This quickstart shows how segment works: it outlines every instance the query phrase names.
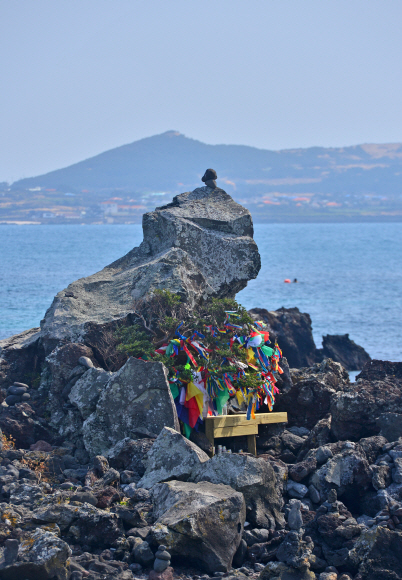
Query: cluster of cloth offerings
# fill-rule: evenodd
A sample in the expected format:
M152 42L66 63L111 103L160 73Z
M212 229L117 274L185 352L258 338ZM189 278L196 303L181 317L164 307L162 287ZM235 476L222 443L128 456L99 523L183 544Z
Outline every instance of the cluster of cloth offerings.
M279 364L282 353L278 345L270 346L269 332L265 330L266 326L261 320L245 328L232 322L240 315L233 311L226 311L226 320L222 328L212 326L205 326L205 334L194 330L188 338L180 333L182 322L176 330L176 337L156 350L155 352L169 358L187 356L187 363L181 368L186 370L185 376L174 365L170 367L169 381L172 394L183 429L184 434L189 438L193 428L197 429L207 415L221 415L226 404L231 397L236 397L239 407L247 408L247 419L255 418L255 412L265 403L271 412L275 401L275 396L278 392L275 375L283 372ZM221 350L226 352L225 356L220 355ZM246 380L252 376L254 381ZM244 329L248 334L243 335Z

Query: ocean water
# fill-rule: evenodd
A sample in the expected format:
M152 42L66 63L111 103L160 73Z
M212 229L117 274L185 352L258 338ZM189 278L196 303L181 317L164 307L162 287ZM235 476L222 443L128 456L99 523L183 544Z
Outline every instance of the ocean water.
M373 358L402 361L402 223L377 224L256 224L255 236L262 258L262 266L259 276L237 295L238 301L248 308L261 307L273 310L282 306L298 308L311 315L316 346L321 346L322 335L348 333L353 340L364 347ZM56 293L78 278L92 274L126 253L142 241L141 225L48 225L44 226L0 226L0 339L38 325ZM284 278L299 279L297 284L284 284Z

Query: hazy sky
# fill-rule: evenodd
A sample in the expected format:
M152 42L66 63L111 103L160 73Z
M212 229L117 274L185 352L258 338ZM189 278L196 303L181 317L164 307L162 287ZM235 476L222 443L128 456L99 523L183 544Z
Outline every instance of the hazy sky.
M172 129L208 143L237 143L272 149L314 146L338 146L370 142L402 142L402 0L8 0L0 0L0 180L10 181L63 167L111 148Z

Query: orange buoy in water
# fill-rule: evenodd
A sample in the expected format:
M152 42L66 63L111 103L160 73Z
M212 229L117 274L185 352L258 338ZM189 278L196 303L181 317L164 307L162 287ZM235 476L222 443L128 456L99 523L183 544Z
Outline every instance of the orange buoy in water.
M290 279L286 279L285 278L284 283L291 283L291 280Z

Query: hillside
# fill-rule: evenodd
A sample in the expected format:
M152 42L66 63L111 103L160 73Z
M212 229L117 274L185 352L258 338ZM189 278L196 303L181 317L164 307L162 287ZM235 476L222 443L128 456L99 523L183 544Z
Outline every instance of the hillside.
M174 131L143 139L108 151L74 165L39 176L20 180L0 192L0 221L57 221L134 222L139 220L142 213L171 199L172 195L200 186L200 178L207 167L216 168L219 178L218 184L254 213L256 221L355 221L380 219L401 221L402 217L402 144L370 144L341 148L314 148L273 151L238 145L207 145Z

